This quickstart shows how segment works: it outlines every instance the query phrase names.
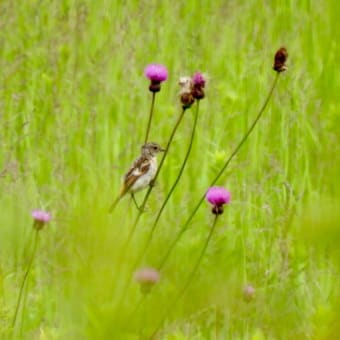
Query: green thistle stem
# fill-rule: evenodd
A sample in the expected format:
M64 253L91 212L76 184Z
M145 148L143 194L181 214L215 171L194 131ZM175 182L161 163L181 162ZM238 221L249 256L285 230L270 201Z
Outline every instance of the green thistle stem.
M261 117L264 111L268 104L274 90L278 81L280 73L277 73L269 92L266 98L255 119L241 140L223 166L217 175L211 183L210 186L213 186L217 182L229 165L232 159L233 159L244 144L254 129ZM204 193L188 219L183 226L170 246L164 257L162 259L158 267L158 270L162 269L176 244L180 239L183 234L188 228L190 223L200 207L203 202L205 198L205 193Z
M14 328L16 322L19 309L21 302L23 292L25 284L32 266L33 261L36 253L38 241L39 230L37 229L36 231L33 249L31 256L29 260L28 265L21 284L17 302L16 305L14 316L12 322L12 328Z
M126 252L128 248L133 236L141 216L145 208L146 203L151 192L154 186L150 186L145 196L139 211L134 222L127 239L123 248L123 251ZM159 165L155 176L153 181L155 182L163 165L176 132L181 122L187 108L183 108L181 113L177 120L177 121L173 129L169 139L163 156ZM131 279L129 279L124 286L122 295L117 305L119 307L124 299L130 284Z
M164 162L176 132L181 122L183 117L186 110L186 108L183 108L181 113L173 129L169 139L163 156L158 167L156 174L153 181L155 183L157 179ZM147 201L154 186L152 184L148 189L136 218L128 236L128 238L124 248L126 249L128 246L132 238L139 221L142 214L145 208Z
M194 267L190 273L187 280L182 288L178 293L175 298L176 299L173 299L170 305L166 310L166 311L164 315L153 334L151 337L152 339L157 332L163 324L168 314L171 310L178 302L180 299L184 294L190 285L195 276L200 265L203 257L205 254L206 250L214 232L217 223L216 223L219 215L215 215L215 217L207 238L202 249L200 254L196 262Z
M144 143L147 143L149 136L149 135L151 124L152 119L153 115L155 99L156 92L152 92L152 99L150 111L149 116L147 128L146 133L145 139Z

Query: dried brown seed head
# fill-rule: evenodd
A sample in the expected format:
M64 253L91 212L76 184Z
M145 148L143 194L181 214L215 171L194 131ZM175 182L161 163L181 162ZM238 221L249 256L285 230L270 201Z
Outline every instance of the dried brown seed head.
M273 69L278 72L282 72L286 70L287 70L286 62L288 57L288 55L287 51L285 47L281 47L276 53L274 59L274 64Z

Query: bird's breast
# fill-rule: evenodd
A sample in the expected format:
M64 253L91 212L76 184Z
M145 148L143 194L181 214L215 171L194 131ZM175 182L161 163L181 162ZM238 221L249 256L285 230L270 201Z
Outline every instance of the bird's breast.
M150 166L147 172L139 177L131 188L130 190L133 192L135 192L143 189L147 187L154 178L156 174L157 170L157 161L155 157L151 159L150 160Z

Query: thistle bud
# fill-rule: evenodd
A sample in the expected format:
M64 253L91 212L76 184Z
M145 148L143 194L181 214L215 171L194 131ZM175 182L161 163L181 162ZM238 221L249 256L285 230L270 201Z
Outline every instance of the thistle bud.
M192 104L193 104L195 100L192 94L190 93L184 93L180 96L180 100L182 104L183 109L185 109L190 108Z
M285 47L281 47L276 53L274 59L274 64L273 69L278 72L282 72L286 70L287 70L286 61L288 57L288 55L287 51Z

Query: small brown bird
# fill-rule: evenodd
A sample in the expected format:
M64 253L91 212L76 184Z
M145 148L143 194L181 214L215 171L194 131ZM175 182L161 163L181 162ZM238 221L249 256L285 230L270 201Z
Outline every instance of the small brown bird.
M138 207L137 203L135 200L134 193L148 187L154 178L157 172L157 162L156 155L160 152L165 151L158 143L148 142L142 146L141 150L141 154L134 162L124 177L122 186L119 195L109 209L110 214L114 209L120 200L126 193L130 193L137 207Z

